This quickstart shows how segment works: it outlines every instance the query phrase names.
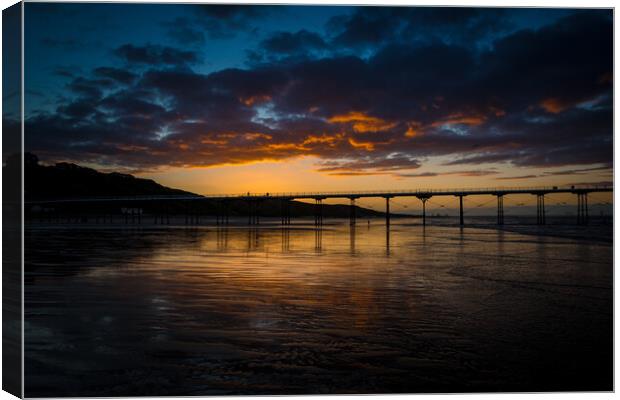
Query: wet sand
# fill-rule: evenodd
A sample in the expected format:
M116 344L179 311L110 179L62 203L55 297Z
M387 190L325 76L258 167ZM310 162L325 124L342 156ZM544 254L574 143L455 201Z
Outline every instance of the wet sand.
M307 226L246 228L126 226L66 226L32 225L27 229L25 358L26 396L86 396L351 393L612 390L612 304L613 248L611 243L470 227L438 226L414 226L395 220L388 232L381 223L360 221L354 230L342 221L332 221L319 232Z

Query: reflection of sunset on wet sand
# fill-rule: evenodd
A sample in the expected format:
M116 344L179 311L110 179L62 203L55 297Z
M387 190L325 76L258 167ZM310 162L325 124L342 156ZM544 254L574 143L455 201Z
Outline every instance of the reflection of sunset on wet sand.
M60 231L28 259L26 303L38 312L27 315L28 350L26 354L31 396L46 391L43 382L54 378L59 363L76 366L85 350L96 364L75 368L62 395L96 395L114 382L117 391L125 395L259 393L350 393L383 392L592 389L606 388L611 324L608 311L611 245L605 242L588 242L483 229L393 224L389 233L376 220L368 227L329 222L321 232L301 227L226 228L109 230L68 228ZM73 255L46 262L45 255L58 246L75 248ZM95 365L108 371L105 376L88 374ZM46 232L34 229L27 240L35 241ZM41 344L53 336L57 345L50 347ZM576 329L587 322L589 330Z

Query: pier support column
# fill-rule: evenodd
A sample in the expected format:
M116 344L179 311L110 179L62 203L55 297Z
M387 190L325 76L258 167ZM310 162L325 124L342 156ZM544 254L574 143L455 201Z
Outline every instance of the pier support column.
M537 224L540 225L545 225L546 223L545 199L544 194L537 194Z
M385 214L386 218L386 226L389 226L390 224L390 197L387 197L385 198L386 202L386 210Z
M290 208L290 201L289 199L285 199L282 204L283 208L283 222L282 220L283 225L290 225L291 221Z
M229 208L230 206L229 201L225 201L224 204L224 220L226 225L230 224L229 223Z
M282 199L281 202L281 225L285 226L290 225L290 200L288 199ZM316 215L316 210L315 213Z
M315 226L321 226L323 223L323 208L322 199L316 197L315 202Z
M578 200L578 204L577 223L580 225L588 225L588 201L587 192L577 192Z
M255 225L259 225L260 221L259 216L260 205L260 201L258 199L255 203Z
M504 216L503 199L503 195L498 193L497 198L497 224L499 225L503 225L504 223Z
M356 210L355 199L356 198L352 197L350 199L350 225L352 226L356 224Z
M228 202L225 200L220 200L216 202L216 225L221 225L228 224Z
M291 201L289 200L287 200L286 205L286 224L290 226L291 224Z
M426 201L431 197L418 197L418 198L422 203L422 224L425 228L426 224L426 206L425 208Z
M460 226L464 226L464 222L463 207L463 195L459 195L459 201L460 219Z
M249 199L247 200L248 210L248 225L253 225L254 221L253 212L253 201Z

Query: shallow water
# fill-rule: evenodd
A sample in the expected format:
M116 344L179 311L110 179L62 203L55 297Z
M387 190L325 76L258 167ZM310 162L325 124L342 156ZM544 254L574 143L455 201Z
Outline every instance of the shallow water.
M411 225L395 221L388 232L380 221L361 221L354 230L343 222L331 222L319 232L308 226L246 228L186 227L64 226L31 225L26 232L25 396L74 396L430 392L479 391L612 390L612 243L607 243L468 227Z

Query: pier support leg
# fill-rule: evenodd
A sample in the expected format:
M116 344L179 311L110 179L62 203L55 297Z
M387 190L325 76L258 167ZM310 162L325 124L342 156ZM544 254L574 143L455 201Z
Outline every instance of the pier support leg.
M247 203L248 205L248 225L252 225L253 223L253 219L252 210L253 212L252 201L250 200L249 199Z
M503 199L503 195L497 195L497 224L499 225L503 225L504 223L504 218Z
M319 204L319 200L317 199L315 199L314 214L314 218L315 226L318 226L318 216L319 210L318 212Z
M255 203L255 225L259 225L260 222L259 217L259 209L260 203L261 202L257 201Z
M224 204L224 213L225 213L224 217L225 221L224 221L227 226L229 223L229 208L230 206L229 201L226 201Z
M288 212L289 214L288 205L288 200L282 200L282 225L286 226L287 224L288 226Z
M286 202L286 225L291 225L291 203L288 199Z
M390 224L390 198L388 197L385 198L386 202L386 213L385 211L386 219L386 226L389 226Z
M426 217L425 204L428 199L424 198L422 200L422 217L423 227L427 226L426 225Z
M459 195L459 201L460 219L460 226L464 226L463 206L463 196L461 195Z
M315 199L315 226L319 226L322 225L323 221L323 208L322 199Z
M582 214L582 210L581 199L582 201L581 195L580 193L577 193L577 224L580 225L581 225L582 221L582 217L581 212Z
M290 200L286 199L282 199L284 200L281 200L281 225L285 226L290 225ZM316 222L316 215L315 217L315 224ZM316 208L315 210L315 215L316 213Z
M577 223L580 225L588 225L588 203L587 192L582 193L577 193L578 199L578 203Z
M352 226L356 224L356 213L355 198L350 198L350 225Z
M281 200L281 212L280 210L281 218L281 225L285 225L285 200Z
M544 194L537 194L537 224L540 225L545 225L546 223L545 199Z

